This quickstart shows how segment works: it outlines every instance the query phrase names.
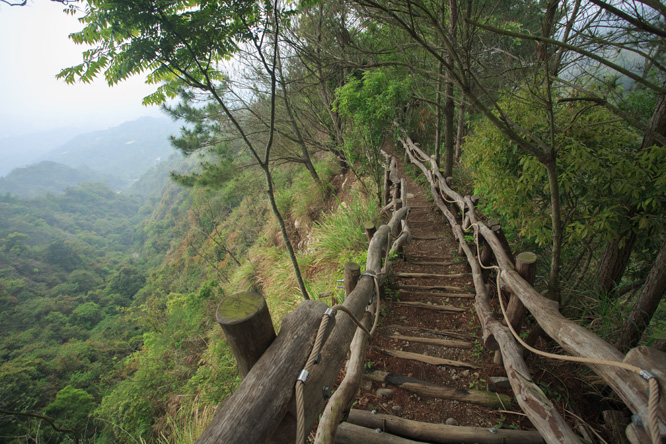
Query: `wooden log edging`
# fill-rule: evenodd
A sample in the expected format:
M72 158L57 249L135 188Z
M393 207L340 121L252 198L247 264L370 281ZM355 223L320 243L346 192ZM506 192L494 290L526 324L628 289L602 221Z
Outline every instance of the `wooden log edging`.
M545 441L537 431L526 431L499 429L492 431L487 428L459 426L452 426L441 424L430 424L379 413L375 414L362 410L352 409L348 419L348 423L372 429L380 428L383 432L435 444L457 444L464 443L495 444L515 443L530 444L541 444Z
M490 309L488 296L478 261L464 239L464 233L454 214L450 211L440 194L435 184L450 197L461 211L465 211L466 203L464 198L452 190L434 167L432 172L412 155L411 149L420 151L406 136L407 141L401 139L409 153L410 159L424 174L428 179L435 203L449 221L453 231L467 258L473 273L473 280L476 292L476 310L482 325L484 338L492 337L505 358L504 365L511 385L519 404L532 423L548 443L581 442L569 427L539 387L531 381L530 374L517 345L510 332L495 319ZM473 205L469 202L471 206L470 222L474 223ZM431 158L422 152L418 154L424 158Z
M429 382L398 374L385 372L385 371L374 370L367 372L365 376L375 381L390 384L421 396L425 396L470 403L487 407L493 409L508 408L511 404L511 399L508 395L487 391L468 389L462 389L434 384Z

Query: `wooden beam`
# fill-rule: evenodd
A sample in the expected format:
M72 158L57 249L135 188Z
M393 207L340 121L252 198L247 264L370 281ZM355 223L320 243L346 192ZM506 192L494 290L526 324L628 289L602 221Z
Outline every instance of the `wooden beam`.
M432 338L415 337L411 336L406 336L395 334L390 336L399 340L411 342L422 343L441 346L445 347L469 349L473 347L473 343L465 341L447 340Z
M527 431L500 429L491 430L487 428L477 427L454 426L426 423L383 414L378 414L356 409L352 409L347 420L350 423L370 429L380 429L387 433L415 440L436 444L459 444L463 443L496 444L516 443L527 444L543 444L544 440L537 431Z
M375 381L390 384L419 395L471 403L484 406L495 409L506 408L511 405L511 398L507 395L486 391L460 389L439 385L397 374L375 370L365 374L365 376Z
M425 443L419 442L399 437L386 433L379 433L373 429L373 430L360 426L344 422L340 424L338 427L335 438L335 442L339 444L427 444Z
M425 273L403 272L395 273L395 276L399 277L418 278L459 278L471 276L471 273L466 273L444 274Z
M396 286L398 289L405 290L435 290L454 291L464 290L464 288L455 286L439 285L433 285L429 286L421 285L405 285L401 284Z
M473 364L460 361L451 360L420 354L409 352L379 348L377 350L386 354L394 357L422 362L433 365L477 369L481 368L480 366Z
M297 377L303 366L314 341L315 335L326 306L322 303L315 301L304 301L295 310L284 318L280 333L263 355L255 364L232 396L225 401L223 407L218 409L211 423L197 440L196 444L210 444L222 442L226 444L243 444L249 442L265 442L279 424L281 418L287 413Z
M464 312L468 310L464 309L447 305L439 305L429 304L421 302L398 301L394 303L398 305L408 306L416 308L426 309L430 310L447 312L454 313Z
M452 293L430 292L420 292L416 291L402 290L399 295L410 295L425 296L429 296L447 298L474 298L474 293Z

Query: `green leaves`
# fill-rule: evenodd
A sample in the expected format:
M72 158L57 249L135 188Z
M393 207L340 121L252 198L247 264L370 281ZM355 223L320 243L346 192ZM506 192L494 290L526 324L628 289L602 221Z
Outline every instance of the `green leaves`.
M211 90L214 81L219 80L218 62L231 58L239 49L239 45L252 37L263 17L259 3L247 0L199 1L183 0L146 0L142 1L118 0L111 2L98 0L90 2L86 14L81 20L85 25L83 30L70 36L74 43L92 45L92 49L83 52L83 63L63 70L56 76L70 83L79 80L87 84L103 72L108 85L113 85L134 75L148 71L148 83L163 83L157 91L144 99L143 104L159 104L174 96L178 86L186 85Z

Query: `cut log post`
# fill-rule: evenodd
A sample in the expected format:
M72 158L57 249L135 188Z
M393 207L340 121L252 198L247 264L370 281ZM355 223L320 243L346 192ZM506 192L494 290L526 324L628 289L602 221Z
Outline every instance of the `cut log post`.
M402 199L401 198L397 198L395 199L394 200L394 211L397 211L403 207Z
M484 282L487 282L491 271L488 267L492 264L493 256L492 248L485 241L483 237L478 237L481 244L480 249L479 256L480 256L479 260L483 266L481 271Z
M514 257L507 239L505 234L502 229L500 222L496 219L491 219L488 223L489 226L494 233L497 238L500 242L506 255L510 258L513 263Z
M223 407L218 409L212 421L195 443L199 444L212 444L216 443L235 444L242 444L250 442L265 442L277 427L289 408L297 378L309 354L326 305L316 301L304 301L295 310L284 318L280 333L263 355L255 364L232 396L225 401Z
M227 341L237 361L238 370L242 377L246 376L252 367L276 338L275 332L269 311L263 296L254 292L240 292L222 299L217 309L216 318L223 330Z
M464 443L495 444L515 443L528 444L543 444L544 440L537 431L528 431L497 429L492 431L487 428L458 426L451 426L443 424L435 424L425 423L384 414L373 414L367 411L352 409L347 421L352 424L365 427L369 429L379 429L386 433L401 436L409 439L422 441L435 444L457 444Z
M347 298L355 288L357 284L360 277L360 265L352 262L348 262L343 265L344 281L345 295Z
M400 192L400 197L402 201L403 206L408 206L407 193L406 181L403 177L400 182L401 191Z
M364 228L368 242L370 242L372 238L376 232L377 231L376 226L373 222L365 222L364 224Z
M515 266L517 271L529 285L533 285L535 280L537 255L531 252L522 252L516 256L516 262ZM526 309L518 297L512 293L506 311L506 318L516 332L520 333L521 327L526 311ZM501 356L500 351L496 351L494 358L495 363L501 364Z
M516 256L516 270L520 275L529 285L533 285L535 280L537 255L531 252L522 252ZM526 310L519 298L512 294L507 309L507 317L516 332L520 333L520 329Z
M506 408L510 406L511 402L511 398L506 395L487 391L459 389L452 387L438 385L417 379L397 374L375 370L365 374L365 376L375 381L390 384L419 395L471 403L484 406L495 409Z

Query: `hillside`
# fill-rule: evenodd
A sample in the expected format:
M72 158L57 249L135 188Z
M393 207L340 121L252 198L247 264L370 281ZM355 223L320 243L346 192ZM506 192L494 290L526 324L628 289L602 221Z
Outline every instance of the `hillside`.
M62 128L53 130L13 137L0 138L0 156L3 160L0 164L0 177L4 176L15 168L24 167L37 161L43 156L74 137L84 132L86 130L70 128Z
M8 193L22 197L29 198L49 194L60 194L68 188L88 182L93 183L103 182L116 190L123 184L120 180L108 175L101 174L86 167L74 168L51 161L43 161L36 164L12 170L6 177L0 179L0 194Z
M127 122L115 127L78 136L43 155L41 159L60 163L75 168L87 167L104 176L113 177L122 188L129 186L135 181L149 168L154 166L162 160L167 160L175 151L169 140L169 136L178 133L180 125L168 119L160 119L149 117L145 117L134 121Z

